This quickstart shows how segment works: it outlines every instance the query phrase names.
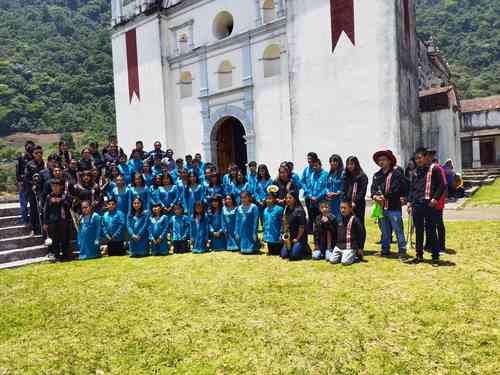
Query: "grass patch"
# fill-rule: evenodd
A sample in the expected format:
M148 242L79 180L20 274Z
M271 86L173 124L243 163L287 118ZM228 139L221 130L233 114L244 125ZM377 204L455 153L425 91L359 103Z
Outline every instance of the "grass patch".
M481 187L477 193L468 201L468 206L477 207L496 206L500 206L500 178L498 178L492 185L488 185Z
M310 261L291 263L264 256L245 256L227 253L170 256L166 258L108 258L92 261L34 266L0 272L0 372L30 374L59 373L92 374L101 369L104 373L124 374L174 373L180 374L497 374L500 370L500 299L499 222L476 222L472 223L449 223L448 247L453 248L457 254L443 256L449 265L436 269L427 264L407 265L394 260L368 256L367 262L345 267ZM370 224L370 240L378 237L376 226ZM375 244L370 243L368 249L379 249Z

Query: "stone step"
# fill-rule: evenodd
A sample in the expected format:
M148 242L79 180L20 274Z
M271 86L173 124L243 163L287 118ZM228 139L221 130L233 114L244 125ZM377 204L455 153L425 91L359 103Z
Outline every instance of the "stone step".
M465 180L480 180L485 179L489 177L489 174L485 174L483 175L465 175L461 177Z
M481 188L478 186L473 186L466 190L465 191L464 193L466 197L471 197Z
M20 213L20 207L15 205L9 205L4 205L0 206L0 217L13 216L19 215Z
M0 203L8 203L10 204L15 203L19 204L19 198L16 196L1 196L0 199Z
M16 225L18 226L13 226L0 228L0 239L8 239L8 238L24 236L29 235L31 230L29 226L23 225Z
M19 216L8 216L4 217L0 217L0 228L2 228L14 226L21 225L21 217Z
M47 256L48 250L45 246L41 245L37 245L35 246L30 246L22 248L8 250L6 251L0 251L0 264L20 261L38 258Z
M14 261L0 264L0 270L5 269L9 269L18 268L24 266L48 262L52 261L52 259L45 256L41 257L27 259Z
M42 245L44 241L42 236L31 236L21 236L12 238L4 239L0 239L0 252L17 249Z

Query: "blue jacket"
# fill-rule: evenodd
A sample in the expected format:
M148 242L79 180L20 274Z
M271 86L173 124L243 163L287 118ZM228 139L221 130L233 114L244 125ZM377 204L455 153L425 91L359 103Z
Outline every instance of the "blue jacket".
M271 179L258 181L256 187L256 192L255 197L258 202L264 202L267 196L267 189L272 183L272 179L270 178Z
M122 241L124 240L125 218L125 214L117 209L114 213L108 211L103 215L102 220L102 235L105 240Z
M169 226L168 220L168 216L162 215L158 218L151 216L149 222L149 237L150 241L159 239L162 241L166 239L167 237Z
M281 242L281 233L283 216L284 208L278 205L275 205L271 207L266 207L264 210L264 219L263 238L264 242L277 243Z
M112 191L112 197L116 200L117 204L117 210L121 211L125 216L125 217L128 215L129 211L130 189L127 187L125 187L121 190L118 189L118 187L114 187Z
M175 215L170 218L170 225L171 237L172 241L181 241L189 239L190 229L190 218L184 215L182 216L177 216Z
M322 169L318 174L313 172L310 178L310 183L308 193L310 198L316 198L316 203L312 206L318 207L320 202L325 199L327 191L327 187L328 173Z
M304 196L308 198L310 197L308 194L310 186L310 178L313 172L313 169L309 166L307 166L304 170L302 175L301 182L301 186L304 192Z

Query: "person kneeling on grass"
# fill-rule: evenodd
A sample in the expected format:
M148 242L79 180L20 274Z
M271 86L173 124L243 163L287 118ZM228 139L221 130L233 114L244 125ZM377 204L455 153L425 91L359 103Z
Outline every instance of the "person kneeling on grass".
M266 199L267 207L264 209L263 239L267 244L268 250L268 255L280 255L282 245L281 236L281 231L283 219L283 207L277 204L277 188L272 185L268 191Z
M189 245L190 223L190 218L184 214L184 209L181 203L176 203L174 207L174 215L170 219L170 223L171 239L173 246L174 254L181 254L186 253L190 251Z
M102 233L104 240L107 244L109 256L120 256L125 255L124 241L125 219L125 215L117 209L117 201L112 197L106 202L107 212L103 215L102 222Z
M343 201L340 206L341 216L337 221L337 232L335 242L336 245L330 257L329 261L334 264L342 263L342 265L351 265L361 258L360 250L364 239L364 229L361 222L353 213L352 203L349 201Z
M131 257L143 257L148 255L148 237L149 215L144 212L143 203L140 197L135 197L132 202L132 209L128 218L127 226L129 237L129 253Z
M257 253L260 247L258 236L259 211L256 205L252 203L252 198L249 192L245 191L240 192L241 205L237 208L236 219L236 229L235 227L236 238L240 245L240 250L242 254L253 254Z
M101 254L100 249L101 219L100 215L94 212L92 207L89 201L83 201L81 204L82 214L79 225L78 238L78 244L80 251L79 259L83 260L99 258Z
M159 203L154 203L152 209L152 216L150 217L149 228L149 239L151 243L151 252L153 256L164 256L168 255L168 241L167 237L168 231L168 216L162 214L162 205Z
M312 256L312 260L330 259L333 251L333 246L335 242L337 225L335 216L330 211L331 204L327 201L322 201L319 207L320 211L320 215L317 216L313 226L314 241L315 249Z
M194 209L193 217L191 223L191 230L192 252L198 254L205 253L209 251L208 244L208 237L209 233L208 224L208 219L205 211L205 207L202 201L198 201L194 203Z
M284 259L288 259L291 261L297 261L305 259L311 255L311 250L308 244L307 240L306 225L307 221L305 212L299 200L299 193L293 190L288 192L285 199L286 205L283 218L285 236L290 238L288 242L287 240L282 248L280 256Z

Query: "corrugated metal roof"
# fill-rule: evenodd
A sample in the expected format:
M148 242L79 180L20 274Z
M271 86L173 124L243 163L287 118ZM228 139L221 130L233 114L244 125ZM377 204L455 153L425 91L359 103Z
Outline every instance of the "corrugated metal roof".
M461 112L465 113L472 112L476 112L489 111L493 110L500 109L500 95L498 96L494 96L464 100L461 101Z

